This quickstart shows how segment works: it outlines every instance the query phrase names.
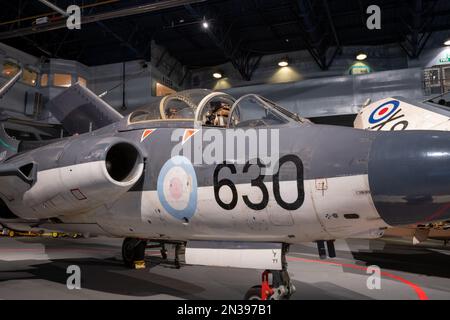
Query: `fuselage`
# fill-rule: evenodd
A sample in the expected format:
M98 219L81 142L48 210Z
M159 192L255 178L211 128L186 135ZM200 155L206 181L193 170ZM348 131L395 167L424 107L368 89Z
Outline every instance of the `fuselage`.
M14 158L10 162L26 159L37 164L38 170L35 182L20 201L8 207L20 218L31 220L42 227L113 236L163 240L212 240L298 242L347 238L368 238L380 236L386 227L441 219L449 216L450 184L450 134L442 132L373 132L341 127L296 123L270 128L277 130L279 144L277 154L280 165L262 175L257 161L228 158L225 149L221 161L209 163L191 158L185 154L174 156L173 151L181 143L194 154L198 154L199 144L194 142L197 137L203 153L211 148L211 139L205 139L211 131L222 134L224 140L217 143L220 148L227 146L227 134L232 129L220 128L193 128L193 123L172 121L147 121L131 124L124 121L94 132L46 146L44 151L37 149ZM141 155L144 163L142 173L130 189L123 193L116 193L101 185L89 185L89 192L66 185L69 190L65 190L64 172L81 171L89 175L89 169L94 172L106 162L99 155L109 147L107 142L114 139L135 146ZM48 192L48 184L61 178L62 184L43 197L49 199L61 199L60 203L67 206L67 196L73 196L78 203L88 203L84 196L91 193L96 200L78 210L64 209L67 214L59 215L58 201L52 201L53 208L33 202L44 188ZM94 136L99 142L94 153L78 157L71 154L83 154L82 145L88 146ZM179 139L174 139L174 132L189 131L192 136L181 135ZM76 149L69 147L73 141L77 142ZM268 128L255 128L258 136L261 131Z
M371 199L367 170L371 137L367 132L306 124L279 128L279 159L285 159L279 169L266 175L259 181L260 169L256 163L246 169L244 163L235 163L228 157L226 166L220 162L211 164L192 164L196 177L197 190L182 190L190 195L195 192L194 215L189 209L173 210L164 200L170 201L170 192L163 190L164 183L170 184L171 175L164 167L172 157L171 152L178 142L171 142L172 128L157 128L156 123L146 123L140 128L121 133L126 139L139 140L143 129L157 129L142 145L146 152L147 163L143 182L108 210L100 210L96 216L100 225L110 233L154 238L167 237L175 239L265 241L296 242L338 238L379 236L380 229L387 226L378 214ZM209 128L203 128L190 139L208 136ZM227 129L221 129L224 139L220 144L225 146ZM204 150L209 142L202 141ZM180 129L179 124L173 123L175 128ZM130 208L134 208L135 213L131 215ZM193 142L191 155L195 153ZM229 179L226 184L220 184Z

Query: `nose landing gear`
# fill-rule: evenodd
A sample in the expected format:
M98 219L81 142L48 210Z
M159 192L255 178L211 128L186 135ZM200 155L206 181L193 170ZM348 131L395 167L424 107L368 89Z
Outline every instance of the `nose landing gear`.
M289 275L287 270L265 270L262 275L262 280L261 285L255 286L249 289L245 295L244 300L285 300L289 299L292 294L295 293L295 286L291 283ZM269 277L270 273L272 276L272 284L269 283Z
M135 268L140 269L146 266L144 261L145 257L145 250L147 241L133 238L127 238L123 241L122 248L122 258L124 263L126 267L131 268Z
M167 260L168 256L168 251L166 248L166 243L174 245L175 249L174 256L174 263L176 268L180 269L185 260L184 256L185 252L185 243L177 242L148 242L147 240L134 238L127 238L123 240L122 249L122 257L124 265L128 268L135 269L143 269L146 267L145 260L145 249L153 249L157 248L160 249L161 256L163 260Z
M285 270L265 270L262 275L261 285L252 287L249 289L245 295L244 300L288 300L295 292L295 286L291 282L288 272ZM269 274L272 274L272 284L269 283Z
M282 254L282 270L265 270L262 274L262 278L261 285L255 286L249 289L245 295L244 300L285 300L289 299L291 295L295 293L296 289L292 283L289 276L287 269L287 265L286 256L288 250L288 246L284 246ZM269 282L269 276L272 275L272 283Z

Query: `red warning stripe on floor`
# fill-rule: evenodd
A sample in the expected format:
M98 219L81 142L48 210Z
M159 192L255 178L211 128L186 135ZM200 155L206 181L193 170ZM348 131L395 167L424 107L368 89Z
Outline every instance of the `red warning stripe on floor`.
M399 276L383 271L381 271L381 275L392 279L400 282L407 285L414 290L419 300L429 300L428 296L420 286L409 281ZM352 264L325 261L321 260L309 259L289 256L287 259L293 261L299 261L313 263L318 263L322 264L339 266L353 269L367 271L368 267L361 266Z

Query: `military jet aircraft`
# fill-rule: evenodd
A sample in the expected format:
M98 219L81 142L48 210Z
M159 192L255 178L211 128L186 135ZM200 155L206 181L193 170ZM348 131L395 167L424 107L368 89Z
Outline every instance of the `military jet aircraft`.
M356 117L354 124L355 128L377 131L429 130L435 130L450 131L450 103L449 98L450 94L447 92L422 102L406 99L403 97L390 97L370 103L363 107ZM397 228L390 230L386 234L412 237L413 244L418 244L430 238L432 239L443 240L446 245L450 239L449 221L440 221L438 222L407 226L403 228Z
M123 117L86 88L75 85L50 102L52 112L72 135L35 148L7 136L4 131L0 132L0 148L3 153L0 171L1 224L11 228L29 227L123 238L122 255L125 265L129 267L144 259L147 242L177 245L176 256L184 254L186 264L265 269L259 285L251 288L244 297L248 299L287 299L295 290L288 276L286 258L289 245L304 242L317 242L321 258L335 256L333 241L337 239L380 237L388 227L450 218L450 133L434 131L408 132L377 132L325 125L317 125L258 95L248 94L236 100L228 94L199 89L180 92L163 98L154 105Z
M415 130L437 130L450 131L450 102L444 99L449 93L421 102L412 100L401 97L389 97L369 104L360 110L354 122L355 128L377 131L392 131Z

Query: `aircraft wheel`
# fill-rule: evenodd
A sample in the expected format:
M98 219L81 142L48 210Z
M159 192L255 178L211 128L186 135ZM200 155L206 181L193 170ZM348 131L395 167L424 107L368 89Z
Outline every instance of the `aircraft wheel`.
M123 261L126 267L130 268L134 268L135 261L144 260L145 256L146 241L141 240L133 238L126 238L123 243L122 248L122 255Z
M261 287L259 284L258 286L254 286L248 290L244 297L244 300L262 300L261 295Z

